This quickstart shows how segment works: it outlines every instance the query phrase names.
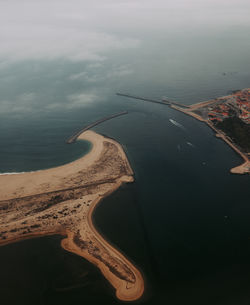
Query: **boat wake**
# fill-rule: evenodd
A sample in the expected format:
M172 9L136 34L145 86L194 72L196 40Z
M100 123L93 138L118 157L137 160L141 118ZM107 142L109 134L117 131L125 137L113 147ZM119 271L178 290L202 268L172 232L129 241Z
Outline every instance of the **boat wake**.
M181 124L172 119L169 119L170 122L174 125L184 130L185 130L185 127Z
M192 147L195 147L195 145L190 142L186 142L186 144Z

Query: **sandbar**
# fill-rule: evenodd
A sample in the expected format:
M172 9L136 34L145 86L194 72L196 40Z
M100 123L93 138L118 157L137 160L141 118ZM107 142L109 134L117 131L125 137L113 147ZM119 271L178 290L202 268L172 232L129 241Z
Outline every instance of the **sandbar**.
M104 276L115 289L117 298L123 301L132 301L137 300L144 294L144 280L139 269L133 264L117 249L108 243L101 234L97 232L92 221L92 215L96 205L100 203L102 199L116 190L124 183L134 182L133 172L122 147L118 142L91 131L86 131L80 135L79 139L90 141L92 145L90 152L81 158L65 165L41 171L0 176L0 245L16 242L25 239L48 235L60 234L66 237L62 240L61 244L64 249L74 253L86 259L98 267Z

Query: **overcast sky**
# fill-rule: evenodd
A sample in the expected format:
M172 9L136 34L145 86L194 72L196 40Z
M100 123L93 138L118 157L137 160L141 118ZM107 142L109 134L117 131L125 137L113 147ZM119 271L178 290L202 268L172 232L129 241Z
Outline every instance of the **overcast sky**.
M103 61L108 52L122 49L137 48L147 36L147 32L166 33L177 28L185 30L190 28L200 30L205 27L222 27L226 28L240 26L245 27L250 25L250 0L244 0L140 0L53 0L0 0L0 61L14 61L30 59L43 59L47 60L61 58L76 61Z

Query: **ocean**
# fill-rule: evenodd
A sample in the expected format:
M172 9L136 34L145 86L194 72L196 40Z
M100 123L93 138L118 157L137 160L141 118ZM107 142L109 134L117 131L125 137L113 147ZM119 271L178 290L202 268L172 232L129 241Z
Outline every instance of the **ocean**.
M244 305L250 303L250 203L249 176L231 175L229 169L241 163L241 159L228 145L215 137L213 131L206 125L165 106L117 96L116 91L159 99L163 96L185 104L190 104L225 95L234 90L250 87L250 72L249 30L248 26L204 28L191 31L161 31L158 36L148 32L136 49L124 49L106 54L106 59L98 63L68 61L64 59L46 61L38 60L28 60L0 66L0 173L8 173L38 170L65 164L86 154L92 146L83 140L69 146L64 142L71 134L97 119L125 110L129 113L92 128L97 132L113 138L122 144L135 173L135 182L122 187L99 204L94 214L94 219L97 229L140 268L146 280L146 295L139 303L145 304L194 305ZM63 250L60 246L61 237L53 236L19 242L0 248L0 279L1 305L41 304L45 305L118 304L113 290L97 269L84 260ZM179 125L173 124L170 120L176 121Z

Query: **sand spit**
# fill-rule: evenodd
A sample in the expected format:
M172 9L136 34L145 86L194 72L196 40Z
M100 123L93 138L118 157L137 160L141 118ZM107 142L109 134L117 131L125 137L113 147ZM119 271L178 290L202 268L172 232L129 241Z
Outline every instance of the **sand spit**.
M92 214L95 207L103 198L119 188L121 184L133 181L133 173L122 147L115 141L104 137L91 131L87 131L80 135L80 139L89 140L92 144L92 149L87 155L71 163L51 169L15 175L0 175L0 246L28 238L56 234L67 236L62 242L62 247L67 250L83 257L98 267L106 278L115 289L117 298L124 301L133 301L139 299L144 291L144 281L140 272L128 259L112 246L96 231L92 222Z

